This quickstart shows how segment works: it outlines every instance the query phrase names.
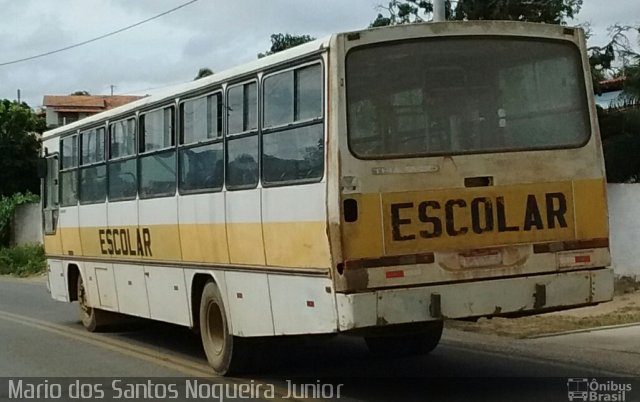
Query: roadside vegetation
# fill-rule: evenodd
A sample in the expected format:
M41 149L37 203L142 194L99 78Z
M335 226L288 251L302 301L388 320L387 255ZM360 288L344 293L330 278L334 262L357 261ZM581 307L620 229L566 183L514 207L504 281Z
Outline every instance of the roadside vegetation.
M35 244L23 245L11 247L0 248L0 275L11 275L20 277L24 277L41 274L45 272L46 266L44 255L44 249L42 244Z

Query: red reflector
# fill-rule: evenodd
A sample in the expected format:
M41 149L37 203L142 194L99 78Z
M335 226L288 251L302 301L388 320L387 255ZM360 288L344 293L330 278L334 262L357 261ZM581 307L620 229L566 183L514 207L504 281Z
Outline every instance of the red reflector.
M387 279L394 278L403 278L404 276L404 271L400 270L396 271L387 271L386 273L386 277Z
M314 307L315 305L314 301L308 301L306 302L307 306L308 307Z
M590 257L589 255L586 255L582 256L575 256L575 263L590 263Z

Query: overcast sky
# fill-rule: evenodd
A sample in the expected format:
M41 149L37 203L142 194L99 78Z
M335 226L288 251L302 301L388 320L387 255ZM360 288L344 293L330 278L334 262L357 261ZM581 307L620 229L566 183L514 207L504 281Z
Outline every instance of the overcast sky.
M271 33L284 32L320 37L336 32L365 28L377 13L376 5L388 2L383 0L201 0L168 15L121 33L78 48L22 63L0 66L0 98L16 99L17 89L21 89L23 100L33 107L40 106L44 95L65 95L78 90L85 90L93 94L110 94L110 85L115 85L114 93L143 95L161 87L192 80L200 67L207 67L219 71L255 59L258 53L269 49ZM0 64L46 52L87 40L138 22L182 4L188 0L0 0ZM594 35L589 44L600 45L607 42L607 27L615 23L640 25L640 0L585 0L576 23L590 22Z

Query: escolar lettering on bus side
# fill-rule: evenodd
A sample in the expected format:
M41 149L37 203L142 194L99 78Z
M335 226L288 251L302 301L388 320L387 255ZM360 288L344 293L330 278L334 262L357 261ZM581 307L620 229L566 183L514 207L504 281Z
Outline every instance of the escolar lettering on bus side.
M99 229L98 233L101 251L102 255L117 255L140 256L150 257L153 256L151 246L151 237L149 228L136 228L134 234L130 228L108 228L106 229Z
M567 211L567 205L566 196L561 192L545 193L544 200L538 200L535 194L528 194L523 219L519 222L507 222L506 206L504 197L499 196L494 199L490 197L477 197L468 202L463 199L450 199L443 203L433 200L426 200L419 203L410 202L390 204L391 214L392 237L394 241L402 241L415 240L417 235L425 239L442 237L444 233L449 236L458 236L470 233L481 234L487 232L511 232L563 228L567 227L566 215ZM416 218L420 222L431 226L412 234L402 232L402 226L412 224ZM456 222L456 210L469 208L471 213L471 222ZM541 213L540 202L544 203L546 212L545 216Z

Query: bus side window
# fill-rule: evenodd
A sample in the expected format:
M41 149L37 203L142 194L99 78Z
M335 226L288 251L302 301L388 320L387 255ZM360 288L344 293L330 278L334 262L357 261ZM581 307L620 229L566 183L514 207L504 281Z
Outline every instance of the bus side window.
M323 177L324 156L323 91L322 63L313 64L275 73L266 77L263 82L264 104L262 151L262 181L267 186L273 186L304 182L318 181Z
M61 142L60 179L60 205L63 207L73 206L77 205L78 199L78 165L79 161L78 142L78 135L73 135L62 138Z
M175 195L176 187L176 156L175 141L174 106L170 106L147 112L141 115L140 122L141 141L139 163L139 190L140 198L146 198L163 197Z
M136 155L136 122L135 118L128 118L111 124L109 128L109 148L108 175L109 179L108 188L108 193L109 201L111 202L135 199L137 195L138 177Z
M226 187L230 190L250 189L256 187L258 183L258 156L259 142L257 127L257 84L255 80L229 87L227 91L227 116L228 120L226 150L227 157L226 174Z
M104 202L106 197L106 183L105 142L105 129L102 127L86 131L81 133L80 142L81 140L81 165L79 174L80 178L79 190L80 196L80 204L87 204Z
M224 161L222 129L222 93L218 92L207 96L188 100L180 103L180 145L178 167L179 165L179 188L181 192L221 191L224 179L223 173L224 167Z

